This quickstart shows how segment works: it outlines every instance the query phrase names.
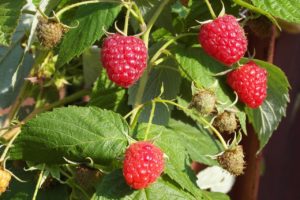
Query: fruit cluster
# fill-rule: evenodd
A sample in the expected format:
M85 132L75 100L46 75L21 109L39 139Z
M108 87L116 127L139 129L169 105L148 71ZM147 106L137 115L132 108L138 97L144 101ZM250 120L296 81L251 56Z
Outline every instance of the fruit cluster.
M228 66L231 66L242 58L247 49L247 39L244 30L238 23L236 17L229 15L225 15L201 26L198 37L199 42L206 53L218 61ZM227 77L227 82L230 86L238 95L241 101L251 108L258 108L263 102L267 95L267 74L266 70L261 68L254 62L250 61L237 69L229 73Z

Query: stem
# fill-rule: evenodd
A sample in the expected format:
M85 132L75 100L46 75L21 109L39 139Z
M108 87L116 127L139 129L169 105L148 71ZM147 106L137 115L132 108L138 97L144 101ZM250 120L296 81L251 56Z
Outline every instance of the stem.
M45 111L51 110L52 109L74 101L90 93L90 90L84 89L82 90L77 92L61 100L55 102L49 105L47 105L41 108L38 108L33 111L24 119L24 122L26 122L30 119L34 117L35 115Z
M2 163L4 161L7 154L10 148L17 137L21 132L20 128L19 130L18 128L17 131L14 135L12 139L9 141L4 150L0 158L0 163Z
M143 37L143 39L146 45L146 47L148 47L149 39L150 32L157 19L166 5L169 1L170 0L163 0L162 2L150 20L147 25L147 29L144 34Z
M127 8L126 16L125 17L124 30L123 31L126 36L128 33L128 27L130 15L132 4Z
M213 19L216 19L216 15L209 1L210 0L205 0L205 2Z
M141 104L135 108L125 115L123 118L126 119L134 113L139 112L137 111L143 107L145 105Z
M156 106L155 101L150 102L152 103L151 114L150 112L149 120L146 131L144 139L146 141L148 139L148 135L150 130L150 126L151 127L155 112L155 108Z
M97 3L106 3L104 2L111 3L122 3L124 2L113 0L91 0L89 1L85 1L72 4L65 7L60 10L55 14L58 18L65 12L73 8L78 7L82 5L85 5Z
M17 98L12 106L8 116L6 120L5 125L6 126L11 123L11 122L16 116L22 103L24 99L24 97L26 93L26 91L29 85L29 82L25 80L25 82Z
M181 34L173 38L164 44L154 55L151 59L150 61L150 65L153 65L165 49L177 40L183 37L190 36L195 36L199 34L196 33L184 33L186 34Z
M38 108L32 111L20 124L20 125L27 122L29 120L36 116L38 114L52 109L56 107L61 106L68 103L72 102L88 94L89 94L90 90L84 89L82 90L77 92L63 99L53 103L54 104L47 105L41 108ZM17 127L7 131L5 133L1 134L0 135L1 137L5 137L8 133L9 135L9 137L6 138L8 141L11 136L10 135L15 135L15 133L14 133L19 127L18 125ZM9 134L12 133L14 134Z
M43 165L43 167L41 171L36 185L35 190L33 195L32 200L36 200L36 199L38 192L39 189L42 181L44 170L45 165Z
M134 11L132 10L131 9L132 14L133 12L137 15L137 19L140 23L141 25L145 25L145 22L143 17L138 7L135 2L134 2L132 6L133 6Z
M147 25L147 29L145 32L143 36L143 40L147 48L148 48L149 38L149 36L151 29L164 8L169 1L170 0L163 0L162 2L152 17ZM137 93L134 104L134 108L141 104L144 92L149 76L148 77L150 70L149 66L148 66L140 80L138 88Z
M199 117L199 122L206 125L210 127L211 129L215 134L220 141L223 146L225 150L229 148L228 147L225 141L222 136L218 131L218 130L211 125L207 120L206 122L206 119L202 117ZM169 100L165 100L157 98L158 99L155 99L156 102L167 103L178 107L183 110L189 110L189 109L178 104L174 102Z

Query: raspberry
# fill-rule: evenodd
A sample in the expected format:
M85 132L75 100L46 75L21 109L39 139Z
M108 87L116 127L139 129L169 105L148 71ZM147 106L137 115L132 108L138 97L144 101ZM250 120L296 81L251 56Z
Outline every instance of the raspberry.
M157 147L152 144L153 143L141 141L133 144L129 146L125 153L125 157L123 169L123 174L128 185L135 189L139 189L146 188L150 184L156 181L156 180L160 175L163 171L164 167L164 163L163 152Z
M37 36L41 44L47 49L51 49L57 45L60 41L63 35L67 30L66 28L65 28L59 23L58 22L49 20L42 17L38 17L39 22L38 23L36 31L37 31Z
M107 72L109 78L118 85L125 88L129 87L137 81L142 75L147 65L147 48L142 40L133 36L124 36L117 34L113 34L104 40L101 53L101 57L102 63Z
M243 174L244 173L245 163L244 158L243 147L240 145L237 146L231 149L227 149L222 155L218 156L217 160L221 166L233 175L238 176Z
M213 126L217 128L219 131L223 133L223 132L232 133L236 130L237 126L237 123L235 113L231 112L229 112L225 111L217 116L213 123Z
M236 62L240 60L240 59L245 53L247 49L247 40L243 28L238 24L237 20L234 16L230 15L225 15L218 18L209 23L202 25L199 32L198 39L203 48L206 52L208 54L220 62L224 64L229 66Z
M86 167L87 166L81 165L76 168L75 177L76 182L81 186L86 189L88 189L93 188L96 183L100 181L103 174L98 170Z
M4 170L0 167L0 194L6 191L7 188L11 179L11 174L8 172Z
M256 108L260 106L263 102L265 99L267 95L267 70L263 69L258 66L252 61L251 61L237 69L231 72L227 75L227 82L231 87L234 91L235 90L239 97L241 101L251 108Z
M200 91L194 95L191 103L189 107L195 107L197 111L199 111L201 114L206 115L211 113L214 111L216 102L216 97L214 93L214 92L207 90L202 90Z

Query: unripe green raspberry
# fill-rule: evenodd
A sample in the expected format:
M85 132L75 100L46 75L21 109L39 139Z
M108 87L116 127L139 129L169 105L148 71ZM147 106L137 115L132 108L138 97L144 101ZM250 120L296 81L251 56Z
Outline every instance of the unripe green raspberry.
M207 115L211 113L215 110L216 98L214 92L207 90L202 90L193 95L192 101L190 105L190 107L193 107L202 114L205 115Z
M213 126L219 130L219 131L223 133L223 132L232 133L236 130L238 125L237 122L235 113L231 112L229 112L225 111L217 116L213 123Z
M231 149L227 149L222 155L218 156L218 158L217 159L222 168L226 169L229 172L233 175L236 176L242 175L244 173L245 165L243 149L244 148L240 145L237 146Z
M51 49L57 45L60 41L63 35L67 30L67 29L62 26L63 25L55 21L43 18L44 17L38 17L39 22L38 23L36 31L38 39L42 45L44 47L47 49Z

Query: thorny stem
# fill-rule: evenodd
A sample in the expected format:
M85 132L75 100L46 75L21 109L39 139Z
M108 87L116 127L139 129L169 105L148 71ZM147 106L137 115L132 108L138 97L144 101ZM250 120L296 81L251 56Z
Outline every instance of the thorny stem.
M38 192L39 188L40 188L43 176L45 164L44 164L42 169L39 175L39 177L36 185L32 199L32 200L36 200L36 199Z
M152 104L151 112L149 118L149 122L148 122L146 131L144 139L146 141L148 139L148 135L150 130L150 126L151 127L154 116L156 104L155 101L152 100L151 102Z
M168 46L169 46L177 40L184 37L189 36L195 36L198 34L196 33L184 33L186 34L181 34L171 39L162 46L154 55L151 59L150 61L150 65L152 65L156 62L159 57Z
M221 134L219 133L217 129L210 124L205 118L201 117L199 117L199 122L201 122L201 123L206 125L210 127L210 128L215 134L220 141L223 146L225 150L228 149L228 146L225 141ZM154 101L163 103L167 103L178 107L179 108L183 110L189 110L189 109L178 104L170 100L166 100L158 98L157 97Z
M205 2L213 19L216 19L216 15L209 1L210 0L205 0Z
M73 8L78 7L84 5L98 3L124 3L123 1L111 0L92 0L88 1L85 1L72 4L65 7L60 10L56 13L56 17L58 18L65 12Z

